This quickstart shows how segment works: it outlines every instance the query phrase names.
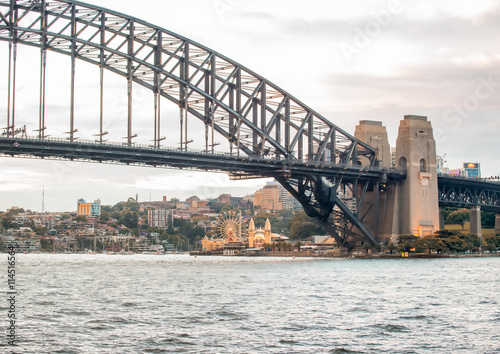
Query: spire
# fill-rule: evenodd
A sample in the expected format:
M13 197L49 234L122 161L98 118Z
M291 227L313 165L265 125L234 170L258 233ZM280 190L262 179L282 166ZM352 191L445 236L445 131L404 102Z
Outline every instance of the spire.
M268 217L265 224L265 231L270 231L271 229L271 225Z
M252 218L249 223L249 231L254 231L255 229L255 225L253 219L254 218Z

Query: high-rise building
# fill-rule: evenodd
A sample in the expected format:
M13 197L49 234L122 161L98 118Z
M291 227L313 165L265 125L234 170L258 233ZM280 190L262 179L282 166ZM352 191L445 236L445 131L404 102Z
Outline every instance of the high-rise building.
M166 209L152 209L148 210L148 222L149 226L153 227L162 228L168 228L169 226L169 222L172 226L173 224L173 211Z
M268 182L263 188L263 203L262 208L273 211L282 210L282 205L280 199L280 184L274 181L272 182Z
M261 188L254 193L252 202L254 207L262 208L263 206L263 189Z
M268 210L274 212L285 209L294 210L300 210L303 208L300 204L282 185L275 181L269 182L261 189L255 192L253 196L253 206Z
M92 218L99 217L101 213L101 201L98 199L93 202L94 203L88 203L83 199L78 199L77 204L77 214Z

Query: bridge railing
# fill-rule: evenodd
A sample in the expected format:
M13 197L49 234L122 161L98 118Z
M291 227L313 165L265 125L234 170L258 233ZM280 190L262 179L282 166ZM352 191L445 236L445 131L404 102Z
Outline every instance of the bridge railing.
M274 162L292 166L295 165L308 166L322 168L330 168L343 169L351 171L356 170L360 172L377 172L381 174L392 174L404 176L406 172L405 170L387 169L374 166L369 166L346 164L331 164L330 162L318 161L279 159L267 158L260 156L238 156L227 153L221 153L195 149L190 149L186 150L182 149L163 146L160 147L135 143L131 145L124 143L106 141L102 143L98 141L81 139L71 141L67 138L47 137L41 139L37 136L15 137L10 136L8 137L0 135L0 140L13 140L18 144L22 144L23 141L30 141L31 143L50 144L50 143L69 144L76 146L80 145L93 146L101 148L106 147L112 147L124 149L137 150L173 152L180 154L191 155L196 154L224 159L233 159L239 161L249 161L267 163Z
M485 178L475 178L463 176L453 175L442 173L438 173L438 177L449 178L464 181L473 181L489 183L498 184L500 183L500 180L493 180Z

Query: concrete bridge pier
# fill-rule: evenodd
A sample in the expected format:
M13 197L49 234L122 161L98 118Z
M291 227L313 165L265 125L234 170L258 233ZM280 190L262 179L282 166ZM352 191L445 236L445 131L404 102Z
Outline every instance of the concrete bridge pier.
M500 214L496 214L495 225L495 233L500 233Z
M385 225L384 220L391 218L394 213L395 204L394 203L394 198L388 198L387 188L396 188L393 185L389 186L384 183L374 183L366 193L364 203L361 207L360 215L364 215L363 223L380 242L388 243L392 242L396 243L397 239L390 239L394 233L392 229L392 225ZM376 157L380 167L391 168L391 153L386 128L380 121L362 120L356 127L354 137L372 146L376 151ZM362 161L363 164L369 161Z
M407 170L407 178L400 183L400 192L398 196L400 206L396 213L395 217L399 219L400 228L399 235L415 235L421 237L432 235L440 228L440 215L438 201L437 167L435 142L431 123L425 116L406 115L400 123L398 137L396 141L396 151L395 158L396 168Z
M440 230L444 230L445 228L445 217L444 208L440 207L439 210L439 228Z
M396 169L407 170L407 178L402 182L381 183L381 188L377 185L367 194L361 215L366 211L366 215L363 222L372 232L379 241L384 243L397 242L400 235L416 235L421 237L431 235L438 230L444 228L444 222L440 216L438 201L436 150L431 123L424 116L406 115L400 123L398 137L396 143L395 165ZM373 121L361 121L356 128L354 136L375 148L380 166L388 168L392 167L392 161L386 129L381 122Z
M470 213L470 233L473 234L477 235L482 238L481 221L481 210L480 206L475 206L471 208Z

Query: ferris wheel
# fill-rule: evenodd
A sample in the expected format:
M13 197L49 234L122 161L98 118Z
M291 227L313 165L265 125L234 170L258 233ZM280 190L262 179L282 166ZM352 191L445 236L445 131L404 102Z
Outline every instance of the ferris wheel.
M217 225L215 231L217 238L226 239L228 242L233 241L241 241L241 214L230 211L219 214Z

